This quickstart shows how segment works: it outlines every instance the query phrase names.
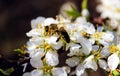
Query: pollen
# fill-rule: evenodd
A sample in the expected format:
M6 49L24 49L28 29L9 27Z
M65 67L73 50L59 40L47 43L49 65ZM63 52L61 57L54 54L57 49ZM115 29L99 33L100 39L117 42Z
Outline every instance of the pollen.
M41 47L37 45L36 48L37 49L39 49Z
M116 46L113 45L109 46L110 51L109 49L109 51L112 53L115 53L117 50Z
M42 28L41 24L38 23L36 27L37 28Z
M103 33L101 32L96 32L95 35L94 33L92 37L96 39L94 40L99 40L101 37Z
M46 73L50 73L51 71L51 67L47 65L43 67L43 72Z
M46 49L50 49L51 47L52 46L48 45L47 44Z
M95 59L100 59L101 58L101 54L97 51L98 52L94 52Z
M82 36L86 36L87 33L85 32L81 32L82 34Z
M51 49L51 46L50 45L46 43L44 46L45 48L45 50L47 50Z

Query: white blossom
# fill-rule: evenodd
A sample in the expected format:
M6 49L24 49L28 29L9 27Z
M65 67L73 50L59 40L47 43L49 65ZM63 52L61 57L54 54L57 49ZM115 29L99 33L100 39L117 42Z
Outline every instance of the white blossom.
M76 74L77 76L81 76L84 72L85 71L85 67L81 64L79 64L76 68Z
M57 52L53 51L48 51L46 54L45 59L46 57L46 63L52 66L56 66L59 62L58 56Z
M57 50L61 48L63 46L63 42L61 40L57 41L57 39L60 37L56 35L57 36L54 35L50 37L45 39L48 44L52 46L52 48L56 49Z
M30 60L30 64L35 68L41 68L43 66L43 62L42 62L41 58L37 57L39 58L36 57L35 58L31 58Z
M34 29L38 27L38 26L44 22L45 18L43 17L37 17L37 18L32 20L31 22L31 26L33 30Z
M52 71L53 75L56 76L67 76L67 73L64 68L62 68L56 67L58 68L53 68Z
M111 70L115 70L117 67L119 63L119 58L117 54L115 53L111 55L108 57L108 65Z
M59 22L53 18L46 18L43 23L44 26L48 26L52 24L57 24Z
M68 56L73 56L73 55L76 55L78 56L81 55L81 50L80 50L81 46L79 44L71 43L70 44L69 43L67 48L70 48L69 50L70 50L70 53L68 53ZM68 50L68 49L67 50Z
M43 76L43 71L41 70L32 70L34 71L24 73L23 76Z
M99 66L103 69L107 71L110 71L110 69L109 69L106 61L102 59L100 59L99 62Z
M70 58L66 60L66 65L67 63L70 67L74 67L79 64L80 60L80 59L76 57L71 57L73 58Z
M98 68L93 55L92 55L88 57L88 59L87 57L83 63L85 68L90 68L94 70L95 72L97 69Z

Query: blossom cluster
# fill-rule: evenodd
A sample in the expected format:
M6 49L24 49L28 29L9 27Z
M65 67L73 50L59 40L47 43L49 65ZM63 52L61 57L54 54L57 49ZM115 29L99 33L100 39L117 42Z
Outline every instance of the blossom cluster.
M85 70L86 69L91 69L95 71L97 70L98 66L98 65L103 69L107 71L114 70L116 69L119 63L120 45L120 44L113 44L114 38L114 33L110 31L104 29L103 27L99 26L95 27L92 23L86 21L85 17L79 17L74 21L69 20L64 18L60 16L56 18L58 19L39 17L37 18L32 20L31 23L32 30L27 33L27 37L31 37L28 42L27 45L28 52L31 59L30 60L30 64L35 68L32 72L28 73L28 72L23 75L24 76L44 76L42 75L49 76L67 76L67 72L70 75L76 74L77 76L81 76L81 75L86 73ZM66 66L59 66L59 61L62 61L62 59L59 59L60 52L67 52L66 56L68 57L62 62L65 62ZM75 70L70 70L71 68L75 68Z
M86 14L83 15L78 17L73 20L71 18L67 18L60 15L57 16L56 19L49 17L50 18L38 17L35 19L31 20L31 27L32 29L27 33L26 33L28 37L30 37L29 41L27 43L27 51L29 54L30 59L30 63L34 69L30 72L26 72L22 75L24 76L70 76L74 75L79 76L87 76L87 69L91 69L95 71L97 71L98 67L99 67L108 72L110 72L117 69L119 65L120 59L120 48L119 35L120 31L119 28L116 35L116 32L110 30L103 26L95 25L91 23L86 20ZM120 1L118 0L111 1L105 0L98 0L101 2L97 7L97 11L101 13L101 18L109 18L107 24L114 28L111 29L114 29L118 27L120 28L119 18L120 14L119 12L120 8ZM63 54L65 55L63 57L62 53ZM116 26L116 27L113 26L117 25ZM116 6L114 7L111 6Z

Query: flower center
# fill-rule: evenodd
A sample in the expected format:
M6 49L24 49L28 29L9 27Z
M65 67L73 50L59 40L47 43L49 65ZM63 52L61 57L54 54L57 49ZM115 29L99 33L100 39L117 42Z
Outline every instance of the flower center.
M41 24L38 23L36 27L37 28L42 28Z
M101 55L99 51L94 51L93 54L96 60L100 59L101 57Z
M51 70L53 68L47 65L42 68L44 73L46 74L47 73L51 73Z
M45 50L50 50L51 48L51 46L49 44L45 43L44 48L45 46Z
M101 37L103 33L101 32L97 32L91 36L93 37L93 38L98 41Z
M116 46L112 45L110 46L109 47L110 51L109 49L110 53L115 53L117 50Z
M86 36L87 33L85 32L81 32L82 36Z

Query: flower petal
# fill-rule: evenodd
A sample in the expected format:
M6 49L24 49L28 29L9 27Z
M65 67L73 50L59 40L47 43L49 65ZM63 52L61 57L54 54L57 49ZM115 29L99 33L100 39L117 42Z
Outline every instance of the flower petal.
M103 47L100 53L102 57L107 57L111 54L110 53L108 49L108 47Z
M57 52L53 51L48 51L46 54L45 59L46 57L46 63L52 66L56 66L59 62L58 56Z
M31 25L32 29L36 28L38 24L44 23L42 22L46 19L43 17L37 17L37 18L32 20L31 23Z
M56 50L60 49L63 45L62 41L60 39L57 43L57 38L58 40L59 36L54 36L56 35L52 36L51 37L46 39L46 41L50 46L51 44L52 48L56 49Z
M31 76L43 76L43 71L41 70L34 70L31 72Z
M42 25L47 26L53 24L57 24L58 22L58 21L52 18L47 18L44 20L44 24Z
M82 47L82 52L87 55L91 53L90 52L92 51L92 43L90 41L86 39L81 36L79 39L79 41Z
M31 73L30 72L26 72L22 75L25 76L31 76Z
M67 76L67 73L64 68L53 68L52 71L53 75L56 76Z
M31 65L35 68L40 68L44 65L43 64L41 60L41 58L31 58L30 61Z
M88 57L88 59L87 57L83 63L85 68L90 68L94 70L95 71L96 71L98 67L97 66L96 61L95 63L94 56L92 55Z
M71 67L73 67L79 64L80 59L76 57L71 57L73 58L70 58L66 60L66 64L67 64Z
M103 69L107 71L109 71L107 63L105 60L100 59L99 62L99 66Z
M34 37L41 36L43 31L44 30L38 29L33 29L27 33L25 34L29 37L33 37L32 36Z
M80 51L81 46L77 44L73 43L71 43L70 46L70 53L68 53L68 56L78 55L76 56L81 55L81 49Z
M79 64L76 68L76 74L77 76L81 76L84 72L85 70L84 66L81 64Z
M115 70L117 67L119 63L119 59L118 55L114 53L115 54L110 55L108 58L108 65L111 70Z

